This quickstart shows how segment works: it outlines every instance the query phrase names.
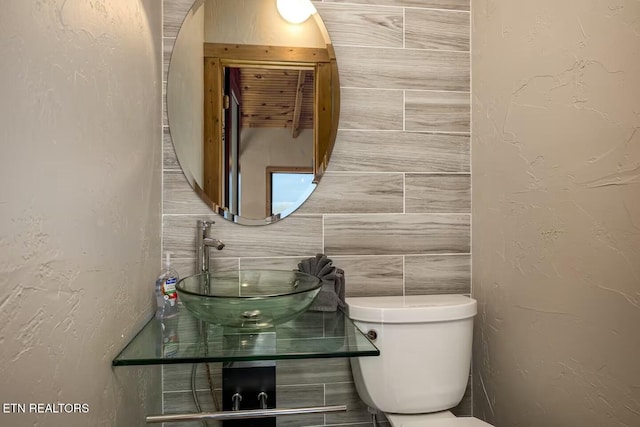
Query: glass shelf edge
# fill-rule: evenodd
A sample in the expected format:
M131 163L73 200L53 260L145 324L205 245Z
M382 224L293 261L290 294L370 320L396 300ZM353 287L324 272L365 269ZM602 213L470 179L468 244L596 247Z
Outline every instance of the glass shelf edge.
M353 323L343 311L333 313L311 312L303 313L299 318L265 332L276 332L272 340L281 344L298 341L302 344L307 344L324 341L328 345L334 345L339 342L348 340L347 335L351 335L352 343L361 348L341 348L335 351L320 348L316 351L304 351L294 352L290 350L278 354L276 347L268 347L269 352L237 355L229 354L210 354L206 355L192 354L183 350L183 355L169 356L158 356L158 348L163 346L159 340L161 336L159 329L161 325L161 321L155 318L150 319L134 337L112 361L112 366L144 366L168 364L208 363L223 362L307 359L345 357L367 357L380 355L380 351ZM316 327L319 321L323 322L323 327L333 324L341 325L344 335L315 336L311 335L288 336L292 330L297 332L301 325L305 327L305 322ZM261 336L258 332L249 332L235 331L227 335L223 335L222 329L213 325L208 325L209 330L223 340L219 342L209 342L209 348L217 346L224 346L224 339L228 337L248 336ZM180 321L190 325L200 324L183 307L180 314ZM198 343L188 340L182 345L187 348L199 347ZM195 332L195 328L186 328L187 334ZM282 336L282 340L276 341L278 331ZM126 355L127 351L133 351L135 355ZM293 322L298 322L299 324L288 325ZM154 349L157 354L150 354ZM334 329L329 333L336 333Z
M325 354L315 353L299 355L257 356L252 356L232 358L226 357L209 357L191 358L169 359L163 359L161 362L156 359L119 360L115 359L112 362L112 366L148 366L159 365L182 364L205 363L234 362L281 360L321 359L345 357L343 358L359 357L380 356L380 350L363 351L356 353L329 353Z

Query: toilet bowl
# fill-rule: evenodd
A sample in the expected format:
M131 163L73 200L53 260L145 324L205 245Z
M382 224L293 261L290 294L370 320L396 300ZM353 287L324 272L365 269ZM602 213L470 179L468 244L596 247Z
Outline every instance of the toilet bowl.
M417 295L413 296L367 297L347 298L349 316L363 333L375 336L374 342L380 351L380 357L351 358L351 364L355 386L361 399L370 407L383 412L393 427L487 427L491 425L473 417L456 417L448 410L458 405L464 395L469 377L473 328L473 318L477 312L477 302L471 298L461 295Z

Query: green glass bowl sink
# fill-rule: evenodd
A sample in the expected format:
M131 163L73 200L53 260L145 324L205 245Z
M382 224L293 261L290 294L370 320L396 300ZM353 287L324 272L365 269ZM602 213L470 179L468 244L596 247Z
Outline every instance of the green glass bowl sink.
M290 320L308 309L320 291L321 283L317 277L296 271L276 270L241 270L239 271L204 273L191 276L181 279L176 286L180 302L198 319L221 326L246 329L265 329Z

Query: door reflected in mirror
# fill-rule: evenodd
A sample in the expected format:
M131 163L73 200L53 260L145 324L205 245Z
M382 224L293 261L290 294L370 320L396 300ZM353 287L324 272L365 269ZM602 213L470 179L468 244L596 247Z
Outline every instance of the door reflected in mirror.
M260 66L230 67L223 67L224 95L222 114L222 168L217 168L213 161L204 165L205 192L213 200L220 200L220 206L226 206L229 214L256 220L268 217L284 217L297 209L309 196L315 187L313 180L314 102L314 70L297 67L279 68L264 68ZM283 181L280 174L286 171L292 172L303 171L309 176L304 187L296 180ZM274 207L271 191L275 188L279 195L287 195L286 208L279 202L279 207ZM277 186L273 186L273 173L277 173ZM205 73L205 82L213 81ZM217 151L214 143L210 147ZM210 89L205 84L205 91ZM285 188L290 183L291 188Z
M176 40L170 64L167 88L167 104L170 132L178 160L185 176L195 191L215 212L234 222L252 225L268 224L290 215L310 196L326 170L336 136L339 111L339 82L334 52L323 24L317 14L303 24L295 25L284 21L277 12L275 0L204 0L196 3L184 21ZM241 20L247 25L236 25Z

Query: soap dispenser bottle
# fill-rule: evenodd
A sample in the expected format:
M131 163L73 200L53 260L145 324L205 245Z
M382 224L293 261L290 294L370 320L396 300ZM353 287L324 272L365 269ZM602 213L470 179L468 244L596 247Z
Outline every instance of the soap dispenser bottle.
M156 280L156 292L157 306L156 317L163 319L172 317L178 314L178 310L176 285L179 279L178 273L170 266L170 258L171 252L166 252L165 266L161 273Z

